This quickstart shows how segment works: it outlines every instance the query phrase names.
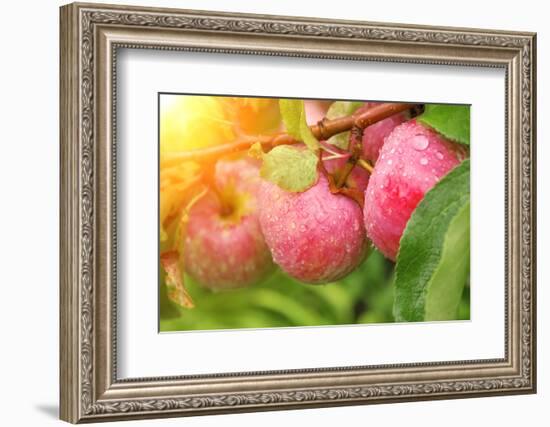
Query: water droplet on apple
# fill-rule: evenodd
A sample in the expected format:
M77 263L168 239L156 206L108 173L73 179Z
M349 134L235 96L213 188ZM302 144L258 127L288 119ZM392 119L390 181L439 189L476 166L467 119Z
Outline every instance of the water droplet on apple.
M428 163L428 159L424 157L420 159L420 163L421 165L426 166Z
M419 151L422 151L426 149L429 145L429 140L423 135L415 135L415 136L411 138L410 142L415 149Z

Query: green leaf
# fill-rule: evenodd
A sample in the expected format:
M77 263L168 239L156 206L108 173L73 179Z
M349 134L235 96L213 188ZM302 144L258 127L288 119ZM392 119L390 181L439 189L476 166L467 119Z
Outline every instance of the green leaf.
M318 178L317 164L318 160L318 156L311 151L287 145L282 145L274 148L269 152L263 155L263 163L260 171L261 177L277 185L283 189L292 192L298 192L305 191L316 183Z
M300 131L300 124L302 112L304 110L304 106L303 101L299 100L289 99L280 99L279 103L281 115L287 132L296 139L300 139L301 132Z
M426 320L438 320L457 319L459 307L466 279L469 273L469 265L470 243L469 239L470 225L470 203L468 202L461 209L451 223L446 236L440 263L432 278L426 301Z
M304 142L309 149L314 152L318 151L320 147L319 143L311 131L307 123L304 104L304 100L286 99L280 99L279 102L281 115L287 131L294 138Z
M448 139L464 145L470 145L470 106L464 105L426 104L424 113L418 117L419 121L427 125L443 135Z
M360 107L365 104L364 102L354 101L336 101L332 103L326 115L327 119L334 119L342 117L351 115ZM333 136L326 141L331 144L336 146L341 149L345 149L348 147L349 135L349 131L347 131Z
M318 141L313 134L307 123L306 118L305 109L302 109L300 123L300 131L301 139L305 144L311 151L316 152L319 150L320 146Z
M360 107L364 105L364 102L360 101L334 101L331 105L325 116L329 119L335 119L341 117L347 116L352 114Z
M458 318L458 309L464 286L468 278L469 272L470 223L469 219L470 199L470 161L466 160L448 174L433 188L425 196L416 208L408 222L400 242L400 248L395 269L395 279L394 314L397 321L453 320Z

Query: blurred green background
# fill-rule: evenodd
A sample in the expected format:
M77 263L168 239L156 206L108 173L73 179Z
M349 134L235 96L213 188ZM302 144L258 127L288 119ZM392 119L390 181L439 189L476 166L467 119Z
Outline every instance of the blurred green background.
M189 309L182 308L170 301L166 295L166 289L161 276L160 299L160 332L175 331L252 328L385 323L394 321L392 313L393 303L393 295L392 276L394 264L385 258L377 250L372 250L369 257L354 272L337 282L324 285L311 285L302 283L286 275L279 269L263 282L249 288L215 292L201 287L188 276L185 276L185 283L195 303L195 308ZM469 286L466 286L459 309L458 320L466 320L470 318Z

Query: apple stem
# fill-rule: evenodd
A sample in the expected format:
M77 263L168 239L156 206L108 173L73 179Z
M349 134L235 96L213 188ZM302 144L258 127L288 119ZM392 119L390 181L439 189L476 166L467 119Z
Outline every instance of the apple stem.
M334 176L327 171L322 160L322 155L320 151L319 156L318 168L320 172L328 179L329 189L332 194L339 194L347 196L353 200L363 209L364 203L364 192L359 190L358 188L350 188L343 186L338 187L337 183Z
M343 187L348 177L359 160L362 153L362 146L363 128L354 125L350 131L349 144L349 150L351 154L342 168L337 174L338 178L336 185L339 188Z
M220 204L220 216L222 217L226 217L232 214L233 212L233 208L232 204L228 201L226 196L222 193L219 190L215 184L211 186L210 187L211 191L215 194Z
M367 171L368 171L371 175L374 170L374 168L369 162L362 158L360 158L357 164L361 167Z
M228 197L221 192L218 187L215 178L215 162L209 162L204 165L203 172L203 181L208 189L215 195L217 199L220 204L220 216L230 216L233 211L233 207L229 201L228 202Z

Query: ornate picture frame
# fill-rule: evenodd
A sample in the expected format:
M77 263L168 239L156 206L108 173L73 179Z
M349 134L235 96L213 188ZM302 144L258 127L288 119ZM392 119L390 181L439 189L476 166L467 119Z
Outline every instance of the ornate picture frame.
M529 33L345 21L76 3L61 7L60 120L61 149L60 288L60 350L61 418L71 423L298 408L529 393L536 392L536 99L536 35ZM506 75L506 172L505 255L506 260L505 357L501 359L281 371L163 378L117 379L116 290L116 143L116 64L118 48L190 51L259 55L384 61L423 64L465 65L504 68Z

